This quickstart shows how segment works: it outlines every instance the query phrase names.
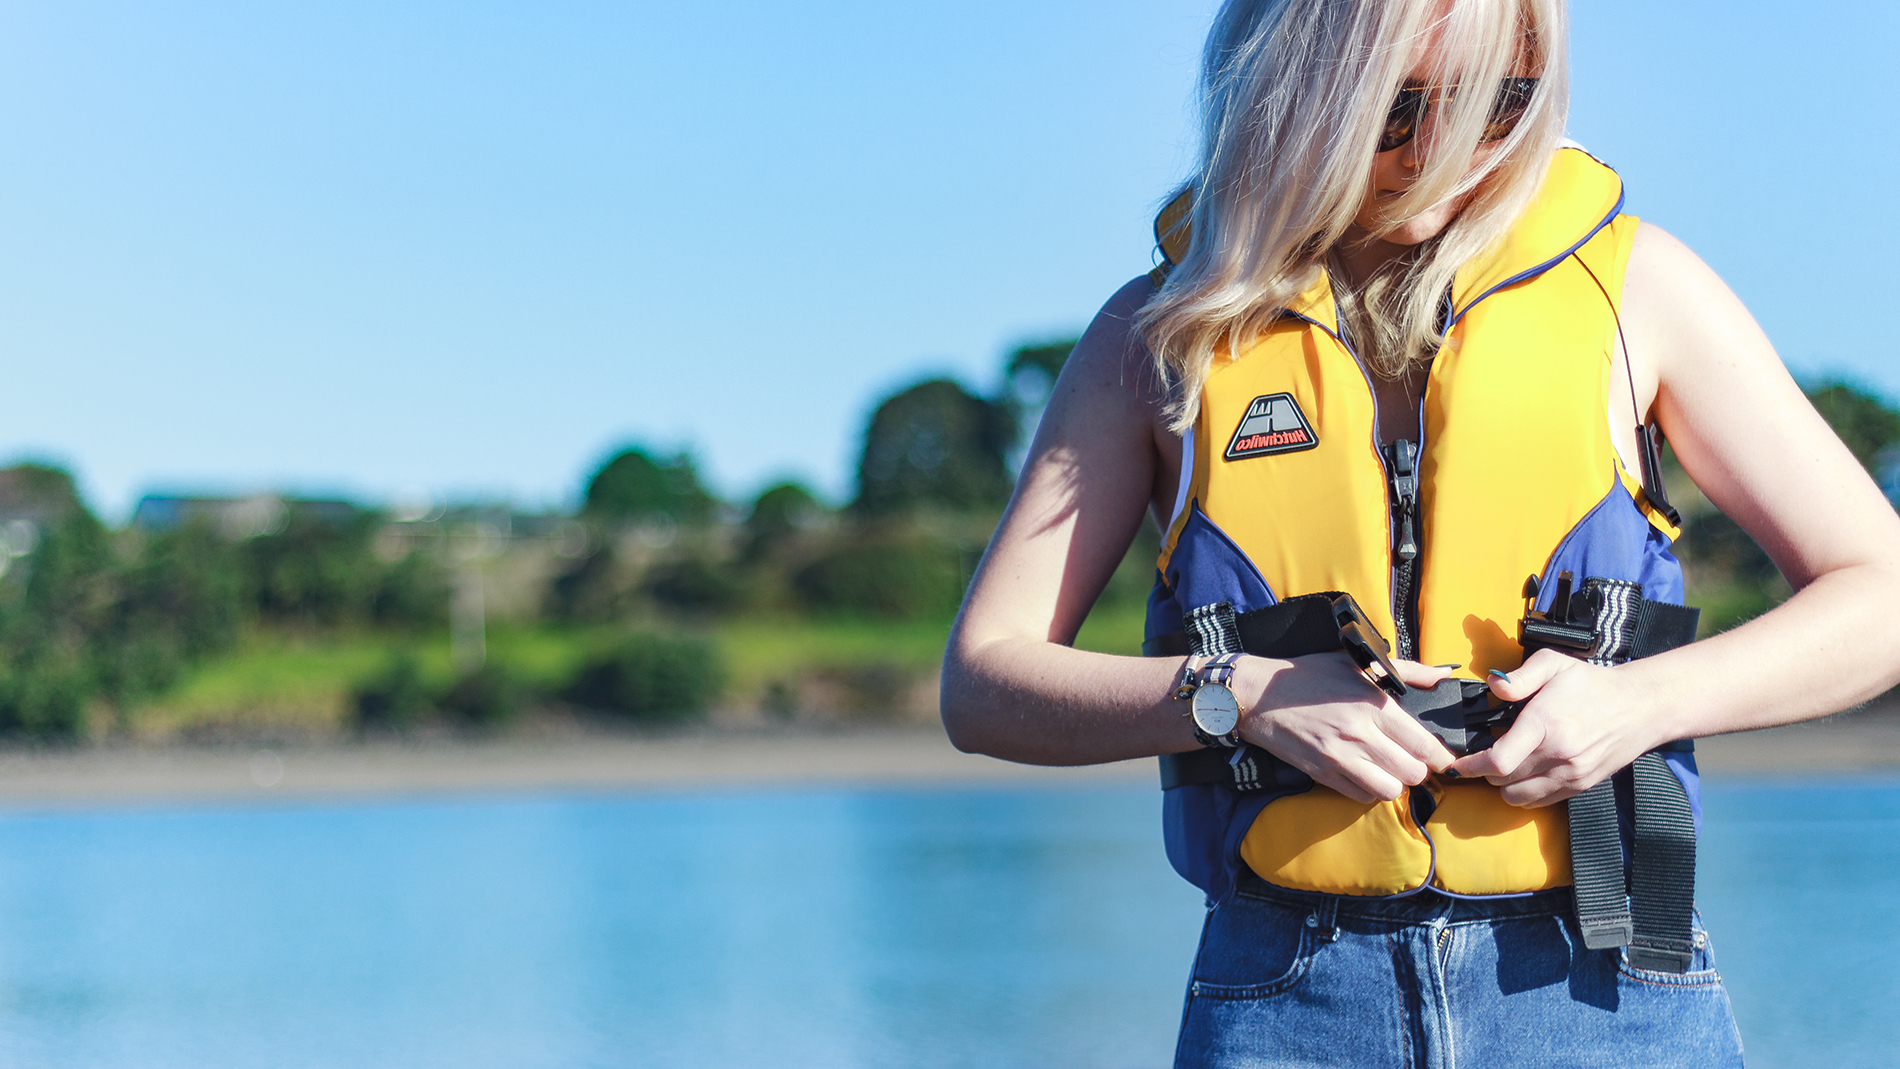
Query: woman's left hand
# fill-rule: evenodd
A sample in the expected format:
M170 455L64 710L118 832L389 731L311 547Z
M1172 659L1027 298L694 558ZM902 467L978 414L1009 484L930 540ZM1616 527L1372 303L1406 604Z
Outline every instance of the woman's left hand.
M1610 776L1665 739L1655 736L1654 714L1624 674L1546 649L1537 651L1507 677L1491 676L1491 692L1508 701L1530 699L1508 731L1489 749L1460 758L1451 768L1463 778L1483 778L1502 788L1502 799L1513 805L1532 807L1547 805L1573 797Z

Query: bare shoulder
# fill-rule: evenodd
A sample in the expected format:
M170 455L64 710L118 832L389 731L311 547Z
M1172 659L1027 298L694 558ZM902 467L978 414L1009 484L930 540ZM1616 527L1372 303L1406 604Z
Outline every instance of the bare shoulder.
M1715 271L1686 244L1659 226L1644 221L1638 227L1626 273L1623 308L1638 368L1647 363L1658 384L1659 401L1688 389L1707 390L1712 376L1739 374L1749 378L1753 387L1783 396L1796 389L1769 341L1745 306Z
M1713 297L1718 305L1733 302L1738 310L1740 306L1724 282L1695 252L1671 233L1645 220L1638 225L1625 275L1625 314L1650 328L1662 328L1679 321L1682 312L1693 314ZM1682 301L1695 301L1694 307L1682 308Z
M1131 280L1113 293L1092 320L1065 366L1065 378L1071 368L1094 375L1114 371L1118 380L1131 379L1131 373L1139 372L1142 378L1132 380L1138 382L1154 379L1153 360L1136 327L1135 318L1154 291L1153 283L1144 275Z
M1044 418L1045 426L1063 426L1079 419L1098 425L1105 421L1124 430L1144 432L1157 423L1167 393L1135 321L1140 310L1155 290L1147 276L1138 277L1120 287L1098 311L1064 366Z
M1624 294L1625 314L1648 332L1681 340L1713 330L1759 332L1752 317L1719 275L1684 242L1660 227L1646 221L1639 223L1626 272Z
M1647 220L1639 220L1632 250L1630 270L1635 273L1639 264L1655 267L1679 266L1691 262L1700 265L1700 261L1689 247L1663 228Z

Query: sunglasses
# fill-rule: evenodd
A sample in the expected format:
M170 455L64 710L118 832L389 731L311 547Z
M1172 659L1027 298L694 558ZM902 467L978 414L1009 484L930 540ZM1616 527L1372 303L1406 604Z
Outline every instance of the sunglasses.
M1425 116L1428 106L1450 99L1459 87L1454 85L1440 88L1412 87L1400 89L1386 119L1377 148L1382 153L1401 147L1413 139ZM1502 79L1489 112L1481 141L1495 142L1509 135L1526 112L1539 79L1514 77Z

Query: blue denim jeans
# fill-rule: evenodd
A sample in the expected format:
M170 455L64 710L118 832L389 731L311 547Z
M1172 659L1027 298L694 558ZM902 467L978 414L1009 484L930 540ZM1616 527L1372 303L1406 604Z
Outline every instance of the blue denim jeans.
M1456 899L1428 891L1397 899L1338 897L1281 890L1244 874L1237 895L1209 910L1188 993L1175 1062L1177 1068L1350 1066L1359 1069L1475 1069L1492 1066L1721 1067L1742 1065L1740 1039L1698 915L1691 971L1681 976L1633 969L1621 951L1592 951L1582 945L1569 888L1506 899Z

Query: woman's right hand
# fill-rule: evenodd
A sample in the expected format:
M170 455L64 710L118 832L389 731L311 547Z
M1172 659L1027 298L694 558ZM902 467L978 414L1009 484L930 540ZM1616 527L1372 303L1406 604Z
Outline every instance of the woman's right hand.
M1323 653L1279 661L1245 656L1235 667L1236 693L1254 698L1238 729L1246 741L1261 746L1331 789L1365 804L1398 798L1405 787L1421 784L1430 772L1441 772L1456 759L1441 741L1368 680L1344 653ZM1402 660L1393 663L1407 686L1430 687L1451 675L1451 669L1429 667Z

